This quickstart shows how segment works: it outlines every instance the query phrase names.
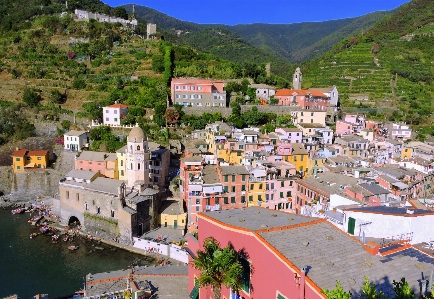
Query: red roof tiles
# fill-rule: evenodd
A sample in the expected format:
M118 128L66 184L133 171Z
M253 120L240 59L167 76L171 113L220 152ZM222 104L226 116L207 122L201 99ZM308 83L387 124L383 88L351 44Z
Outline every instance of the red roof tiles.
M27 151L26 149L19 149L15 150L12 154L13 157L21 157L26 156L24 155L28 152Z
M321 92L312 90L299 90L283 89L279 89L281 90L277 90L275 96L287 96L300 95L302 96L311 95L315 97L322 97L326 98L328 97Z

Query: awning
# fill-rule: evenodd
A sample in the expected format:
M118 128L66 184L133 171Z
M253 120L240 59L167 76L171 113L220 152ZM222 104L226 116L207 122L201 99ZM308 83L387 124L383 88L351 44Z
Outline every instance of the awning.
M192 185L194 184L190 185L189 184L188 189L190 191L202 191L202 185Z
M189 296L192 299L197 299L199 295L199 291L197 287L195 285L191 292Z
M30 163L24 166L26 168L33 168L37 165L34 163Z

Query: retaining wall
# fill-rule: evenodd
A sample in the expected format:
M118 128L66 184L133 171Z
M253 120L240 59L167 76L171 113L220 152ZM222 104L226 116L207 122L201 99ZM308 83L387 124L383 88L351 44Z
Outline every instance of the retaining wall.
M205 113L221 113L223 117L227 117L232 113L232 108L228 107L200 107L194 106L196 107L182 107L182 111L186 113L186 114L199 116ZM245 105L241 105L241 111L244 112L252 109L252 107L257 107L259 112L276 113L274 114L281 115L289 114L293 111L297 111L300 110L300 107L292 106L265 106Z
M188 263L188 253L179 246L172 244L168 245L155 242L138 238L133 236L134 244L134 248L138 248L150 253L158 253L169 257L176 260L186 263Z

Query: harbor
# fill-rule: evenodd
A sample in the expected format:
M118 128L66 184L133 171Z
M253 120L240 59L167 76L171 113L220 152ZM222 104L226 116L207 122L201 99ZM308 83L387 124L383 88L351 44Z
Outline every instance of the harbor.
M39 217L39 210L32 215L25 212L12 214L10 209L0 209L0 224L3 230L0 236L0 264L3 268L0 272L0 298L14 294L18 294L20 298L29 298L38 293L44 293L49 294L51 298L70 294L83 288L84 277L89 273L107 272L127 268L133 266L139 266L154 265L158 257L149 255L141 255L140 249L136 249L134 254L130 248L113 247L114 243L108 241L91 239L74 229L64 229L56 223L42 219L37 223L28 222L30 218ZM48 228L44 234L41 230L42 226ZM59 236L56 240L52 239L54 235ZM47 221L47 226L42 224Z

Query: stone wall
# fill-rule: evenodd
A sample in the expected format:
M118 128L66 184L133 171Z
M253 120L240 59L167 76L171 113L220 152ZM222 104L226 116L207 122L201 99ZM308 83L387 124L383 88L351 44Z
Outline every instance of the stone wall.
M241 111L244 112L253 108L251 107L257 107L259 112L276 113L274 114L281 115L289 114L293 111L297 111L301 108L294 106L261 106L245 105L241 105ZM207 112L210 113L221 113L223 117L227 117L231 114L232 110L230 107L183 107L182 111L183 111L187 114L199 116Z
M12 201L24 201L33 200L39 197L53 197L58 198L58 189L59 175L57 171L50 169L13 173L11 166L0 167L0 178L1 182L0 191L9 197Z
M113 238L119 235L119 229L118 225L115 221L107 219L93 215L85 214L84 217L84 227L86 231L97 237L109 237Z

